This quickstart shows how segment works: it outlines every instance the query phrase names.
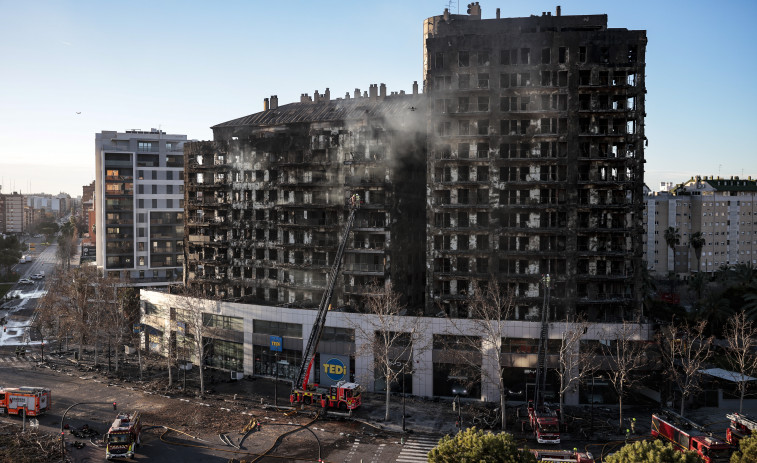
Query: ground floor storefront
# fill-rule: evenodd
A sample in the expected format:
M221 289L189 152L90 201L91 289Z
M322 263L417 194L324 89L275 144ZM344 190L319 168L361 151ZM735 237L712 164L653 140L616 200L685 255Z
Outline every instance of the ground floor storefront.
M541 323L515 320L503 323L500 346L482 336L477 321L431 317L423 318L419 324L410 317L397 317L401 320L394 325L414 331L412 349L399 354L392 364L397 376L388 387L394 392L404 391L420 397L439 397L460 396L494 402L499 400L500 390L497 384L497 368L502 369L506 394L513 400L527 400L534 383L538 355L535 347L541 331ZM166 352L165 343L180 344L190 312L199 311L204 325L205 365L228 370L236 374L294 380L299 370L303 352L316 317L316 310L199 300L144 289L141 293L142 319L148 338L145 346L156 352ZM340 380L357 382L369 391L385 391L388 385L374 359L373 344L375 340L364 327L381 327L375 315L330 311L312 369L311 382L329 386ZM565 323L550 323L546 362L549 369L556 370L559 366L557 351L569 325ZM566 391L566 404L578 404L581 398L598 397L604 384L595 384L593 392L582 386ZM593 324L583 335L588 340L608 340L617 330L613 324ZM549 373L546 388L556 396L559 384L556 374ZM648 336L649 326L639 325L640 340ZM478 344L465 344L473 338ZM500 355L495 355L497 347L502 350Z

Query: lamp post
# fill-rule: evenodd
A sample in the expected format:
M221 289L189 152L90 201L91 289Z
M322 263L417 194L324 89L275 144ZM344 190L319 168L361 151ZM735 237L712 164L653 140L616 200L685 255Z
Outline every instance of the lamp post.
M453 412L455 409L455 402L457 402L457 409L458 415L456 425L459 433L462 429L462 424L461 409L460 396L458 393L453 400Z
M406 430L406 413L405 415L406 407L405 409L406 403L405 380L405 369L406 363L403 363L401 371L402 377L402 394L403 398L402 407L402 431L405 432Z
M275 403L275 407L278 407L278 394L277 389L279 374L278 353L279 352L275 353L275 380L274 384L275 400L274 405Z

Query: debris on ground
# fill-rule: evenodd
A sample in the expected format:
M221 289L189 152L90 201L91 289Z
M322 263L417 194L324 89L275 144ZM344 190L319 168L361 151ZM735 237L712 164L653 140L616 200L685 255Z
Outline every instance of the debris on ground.
M59 462L61 458L60 441L57 435L32 431L22 432L22 427L12 423L8 423L0 422L0 462L29 463L36 463Z

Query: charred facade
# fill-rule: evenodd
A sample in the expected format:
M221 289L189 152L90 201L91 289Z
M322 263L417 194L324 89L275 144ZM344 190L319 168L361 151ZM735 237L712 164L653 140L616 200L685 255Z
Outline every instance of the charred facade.
M344 228L349 197L357 193L362 201L349 239L340 278L335 289L334 306L360 307L360 297L373 285L385 285L389 280L410 306L422 306L425 257L425 115L423 98L419 95L387 94L384 86L371 86L369 94L332 100L328 94L302 97L300 102L279 106L275 96L265 102L264 112L213 126L215 141L190 143L186 149L186 178L188 284L198 286L206 294L230 300L305 307L317 305L326 286L326 278Z
M187 282L224 299L268 304L313 305L319 301L347 214L346 200L357 193L364 201L351 236L335 295L336 305L360 306L360 298L371 284L393 283L408 305L426 313L466 317L466 297L495 277L516 296L515 319L533 320L544 300L543 275L550 274L553 320L584 313L590 321L612 321L637 315L641 300L645 66L646 32L607 28L607 15L569 16L545 14L524 18L482 19L479 5L473 3L468 15L437 15L424 21L424 93L387 95L383 85L332 100L328 91L279 107L276 96L265 102L264 111L214 126L214 142L190 143L185 148Z
M427 282L427 311L441 310L453 316L465 316L465 299L475 287L496 276L517 296L516 318L528 319L537 315L544 293L542 275L551 275L554 316L561 320L569 313L584 313L593 322L631 316L640 305L641 243L643 203L645 31L607 28L607 15L566 16L546 14L522 18L482 19L479 3L469 4L469 15L444 14L427 19L424 24L424 88L429 100Z

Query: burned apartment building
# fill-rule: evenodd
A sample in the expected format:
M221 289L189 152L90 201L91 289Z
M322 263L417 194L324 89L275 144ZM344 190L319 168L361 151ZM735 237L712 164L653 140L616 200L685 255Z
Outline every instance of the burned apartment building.
M428 315L466 316L466 297L495 277L516 295L514 318L534 320L544 300L543 275L550 274L553 319L579 312L593 321L610 321L632 315L640 305L643 203L645 31L607 28L607 15L564 16L558 13L516 18L482 19L480 5L473 3L467 15L444 14L424 20L424 93L386 95L385 86L372 85L369 91L334 99L328 94L302 95L300 102L280 106L273 96L261 112L213 126L214 141L186 145L187 258L189 283L224 299L272 304L317 304L347 216L346 199L358 193L365 202L351 234L334 304L354 306L371 283L391 281L409 305Z
M465 299L475 288L495 275L517 296L515 318L533 319L544 301L543 275L551 275L553 316L563 320L566 313L586 314L593 322L631 315L640 305L640 280L642 261L642 236L646 31L608 28L606 15L561 16L561 11L523 18L506 18L482 19L478 2L469 5L468 15L445 14L428 18L424 24L424 92L428 99L428 161L427 312L439 310L453 316L465 316Z
M385 86L371 85L369 92L332 99L328 88L324 94L302 95L300 102L279 106L276 95L265 101L264 111L213 126L214 141L189 143L186 148L186 228L188 283L206 294L228 300L274 305L310 307L317 305L327 284L327 275L333 262L348 214L347 202L354 193L360 196L362 204L356 215L343 260L342 273L335 288L333 306L360 306L360 297L372 285L383 285L391 280L394 289L404 295L407 305L421 307L425 280L425 99L416 92L387 94Z

